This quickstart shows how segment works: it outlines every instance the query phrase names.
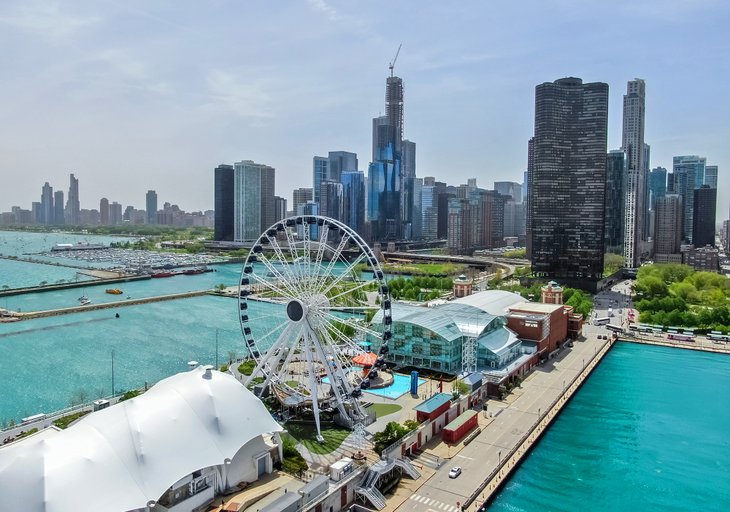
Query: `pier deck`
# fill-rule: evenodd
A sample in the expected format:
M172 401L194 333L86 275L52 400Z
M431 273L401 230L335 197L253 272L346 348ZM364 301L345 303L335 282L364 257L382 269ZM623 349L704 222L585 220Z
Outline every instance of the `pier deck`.
M487 412L492 416L479 435L468 445L458 444L449 449L449 463L443 465L417 488L399 489L389 498L386 510L425 512L429 511L458 510L457 504L465 510L475 511L495 493L546 429L608 351L613 344L609 341L596 338L599 330L587 326L586 341L575 343L573 348L563 352L553 359L536 368L514 392L503 402L490 400ZM457 479L449 479L448 472L454 466L462 467L462 473Z

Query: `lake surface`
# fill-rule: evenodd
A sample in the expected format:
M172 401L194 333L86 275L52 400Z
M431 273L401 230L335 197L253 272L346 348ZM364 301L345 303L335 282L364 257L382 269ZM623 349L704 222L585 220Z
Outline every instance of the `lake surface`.
M489 508L490 512L574 511L686 511L690 510L723 511L730 509L730 398L730 356L677 349L619 343L610 352L558 418Z

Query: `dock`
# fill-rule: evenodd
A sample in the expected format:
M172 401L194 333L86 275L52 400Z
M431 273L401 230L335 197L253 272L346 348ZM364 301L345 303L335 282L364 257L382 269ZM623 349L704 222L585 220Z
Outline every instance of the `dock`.
M629 337L621 336L620 341L624 342L640 344L660 346L690 350L706 352L730 354L730 343L709 340L696 337L695 341L683 341L651 338L643 336Z
M22 320L62 315L66 314L97 310L116 308L141 304L195 297L211 294L211 290L200 290L157 296L142 298L129 299L104 303L82 305L56 309L19 313L15 313L11 316L5 318L10 318Z
M39 286L35 286L0 290L0 297L4 297L40 292L55 291L67 289L80 288L107 284L122 283L126 282L151 279L149 275L117 275L117 277L104 277L92 280L62 283L50 284ZM91 273L96 271L85 269L91 275L101 275ZM102 271L108 274L113 274L107 271Z

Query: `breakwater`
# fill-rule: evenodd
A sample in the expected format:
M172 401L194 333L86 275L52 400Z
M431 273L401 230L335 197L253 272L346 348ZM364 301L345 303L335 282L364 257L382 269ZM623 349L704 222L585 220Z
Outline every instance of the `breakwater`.
M99 285L145 280L150 279L150 275L135 275L131 276L126 276L96 279L92 281L85 281L49 284L48 285L6 289L7 290L0 290L0 297L21 295L29 293L53 291L77 288L82 288Z
M106 303L81 305L77 306L47 310L19 313L15 313L11 318L23 320L61 315L80 312L116 308L155 302L166 301L207 295L213 293L209 290L200 290L150 297L133 299L129 299Z

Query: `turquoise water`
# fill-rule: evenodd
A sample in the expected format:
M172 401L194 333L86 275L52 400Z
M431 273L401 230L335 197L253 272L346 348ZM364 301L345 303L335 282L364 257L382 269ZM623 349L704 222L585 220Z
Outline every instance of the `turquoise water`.
M81 274L77 274L77 269L66 267L50 265L31 263L20 261L0 259L0 289L11 288L17 288L33 286L38 286L42 282L49 284L53 284L61 282L68 282L92 280L93 278L89 276ZM0 303L0 307L4 307L4 304Z
M577 511L727 511L730 507L730 397L730 356L667 348L618 343L569 404L489 508L489 512Z
M111 351L115 351L115 391L140 387L187 369L187 362L193 359L205 364L215 364L215 338L218 329L218 361L220 365L228 360L229 350L241 357L245 352L237 316L237 301L229 298L208 296L113 309L87 312L0 325L0 419L18 418L41 412L48 412L68 406L73 397L81 390L91 399L111 393ZM281 315L281 306L259 303L251 306L251 310L264 320L262 325L276 321Z
M394 381L392 385L385 388L375 389L370 389L364 392L376 395L395 400L404 394L410 392L410 377L398 374L394 374ZM425 380L419 378L418 385L420 386L426 382Z

